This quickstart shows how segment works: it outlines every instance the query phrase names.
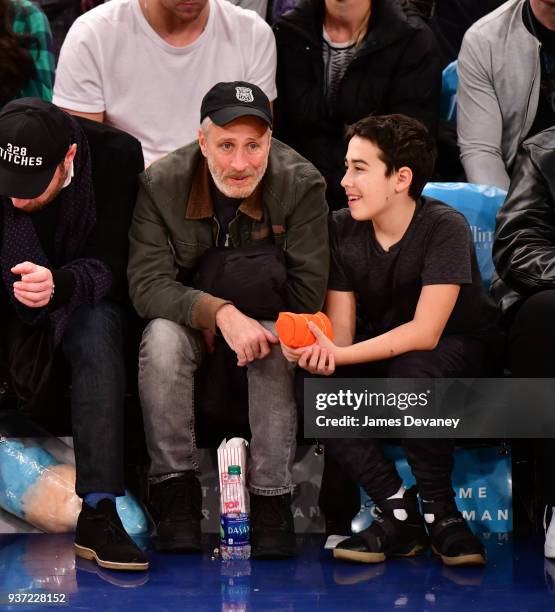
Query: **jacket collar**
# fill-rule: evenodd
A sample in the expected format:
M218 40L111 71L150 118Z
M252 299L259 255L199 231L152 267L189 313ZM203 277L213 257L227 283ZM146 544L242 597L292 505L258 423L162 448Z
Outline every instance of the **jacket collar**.
M195 220L213 217L215 213L210 186L210 172L205 157L201 155L198 163L193 173L191 188L187 202L185 219ZM263 215L262 187L263 179L252 194L247 198L243 200L239 206L239 210L255 220L260 221Z
M411 30L406 13L398 0L373 0L369 31L364 41L357 52L357 56L373 52L388 46L407 35ZM278 21L278 25L289 26L315 46L322 47L322 29L324 18L324 0L299 0L294 8L284 14Z

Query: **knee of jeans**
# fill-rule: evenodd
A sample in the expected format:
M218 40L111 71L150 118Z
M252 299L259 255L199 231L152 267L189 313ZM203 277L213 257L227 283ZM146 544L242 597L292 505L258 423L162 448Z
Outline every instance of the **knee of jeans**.
M265 328L277 336L276 329L276 322L271 320L259 320L259 323Z
M70 319L63 338L65 351L71 353L72 357L76 357L76 353L84 353L93 357L106 348L111 350L122 346L122 329L121 310L115 305L100 302L97 306L85 304L76 309Z
M295 364L287 361L284 356L279 344L277 345L270 345L270 352L265 359L253 361L253 364L260 365L265 368L278 372L286 372L290 375L293 376L295 368Z
M202 353L199 340L194 337L197 332L168 320L159 318L151 321L144 330L139 353L139 364L142 369L147 361L149 366L160 370L173 369L178 361L200 364Z

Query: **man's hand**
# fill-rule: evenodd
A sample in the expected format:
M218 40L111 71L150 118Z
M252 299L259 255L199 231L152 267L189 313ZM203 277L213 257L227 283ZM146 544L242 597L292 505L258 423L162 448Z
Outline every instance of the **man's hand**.
M49 269L29 262L25 262L15 265L11 270L12 274L21 275L21 280L13 283L14 295L18 301L27 306L33 308L38 308L46 306L49 302L51 298L54 285L52 273Z
M310 356L312 349L315 345L315 344L297 348L294 348L287 345L280 341L282 352L287 361L297 364L301 357L306 353Z
M242 367L256 359L264 359L270 353L270 344L278 344L278 338L254 319L247 317L231 304L226 304L216 312L216 323L228 345L237 355L238 360L237 365Z

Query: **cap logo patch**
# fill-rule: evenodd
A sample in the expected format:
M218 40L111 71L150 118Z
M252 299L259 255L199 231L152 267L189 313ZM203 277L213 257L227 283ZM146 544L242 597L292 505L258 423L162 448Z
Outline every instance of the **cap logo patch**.
M21 166L41 166L43 162L43 157L28 156L26 147L20 146L16 146L8 142L4 147L0 146L0 159L10 162L13 164Z
M252 103L254 100L252 89L247 87L236 87L236 97L239 101L248 103Z

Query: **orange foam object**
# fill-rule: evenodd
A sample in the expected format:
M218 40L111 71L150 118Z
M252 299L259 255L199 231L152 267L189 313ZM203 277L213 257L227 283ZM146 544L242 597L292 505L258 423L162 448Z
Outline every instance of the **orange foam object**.
M308 327L308 322L312 321L332 341L334 336L331 322L327 316L322 312L318 312L314 314L298 314L290 312L281 312L276 323L276 330L279 337L283 344L293 348L298 348L311 345L317 340Z

